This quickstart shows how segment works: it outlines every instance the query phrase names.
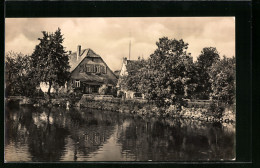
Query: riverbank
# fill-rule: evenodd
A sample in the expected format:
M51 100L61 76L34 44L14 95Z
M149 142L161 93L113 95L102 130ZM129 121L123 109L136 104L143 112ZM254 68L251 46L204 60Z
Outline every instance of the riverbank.
M148 116L146 117L153 116L162 117L175 118L179 118L197 120L211 122L216 122L235 123L236 118L235 117L235 109L230 107L222 109L221 115L219 115L218 108L214 109L210 108L210 105L202 106L192 106L182 107L180 111L173 105L166 109L162 108L158 108L156 105L151 102L148 102L141 99L131 100L124 100L116 98L111 99L111 98L104 99L100 100L96 99L96 100L92 99L89 97L84 97L84 95L78 103L81 108L89 108L94 109L114 111L122 113L136 114L142 116Z
M41 98L34 99L30 98L13 97L8 99L8 102L16 102L20 105L47 106L56 106L69 108L70 107L76 107L96 109L102 110L113 111L121 113L134 114L141 116L150 117L179 118L187 119L204 121L209 122L216 122L235 123L235 109L230 107L212 107L212 105L208 103L207 104L203 103L195 104L187 104L184 108L184 106L179 110L173 105L167 108L158 108L153 102L149 102L146 100L141 99L137 99L123 100L119 98L115 98L111 96L102 96L84 95L80 98L78 97L70 98L61 98L51 99L51 101Z

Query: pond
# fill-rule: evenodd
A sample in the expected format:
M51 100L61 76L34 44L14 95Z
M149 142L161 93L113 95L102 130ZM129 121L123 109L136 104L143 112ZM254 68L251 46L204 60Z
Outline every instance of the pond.
M69 162L80 161L177 161L211 161L234 160L236 156L235 153L235 125L224 123L214 123L190 120L186 119L149 118L115 112L89 109L71 109L67 110L59 107L46 108L42 107L6 107L5 120L5 161L10 162L56 162L65 161Z

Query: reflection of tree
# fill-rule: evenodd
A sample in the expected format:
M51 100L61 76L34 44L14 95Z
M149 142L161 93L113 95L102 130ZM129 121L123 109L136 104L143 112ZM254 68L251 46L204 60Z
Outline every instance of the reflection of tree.
M44 109L37 109L30 107L22 107L17 109L7 110L6 121L6 130L7 128L6 134L7 144L9 141L13 141L16 143L22 142L28 144L30 153L33 157L32 156L32 161L59 161L64 152L65 142L64 140L68 133L66 129L60 127L56 124L50 124L50 119L51 109L49 109L48 114L46 120L42 120L39 116L44 112L37 113L37 110L41 111ZM37 118L38 116L38 120L34 119ZM37 115L33 115L36 113ZM19 148L19 146L16 147Z
M59 161L64 152L65 144L65 138L68 134L68 130L64 128L59 127L57 123L50 124L50 115L52 111L51 107L48 110L47 121L42 125L37 127L36 125L32 125L30 128L30 132L29 150L33 157L32 160L35 161Z
M205 123L188 120L173 120L169 121L165 120L144 120L139 118L135 120L129 120L130 123L125 128L121 129L121 133L119 138L119 142L122 143L122 153L133 156L133 159L143 161L149 160L160 161L201 160L208 160L233 159L235 155L234 150L234 133L228 133L224 132L221 124Z
M54 125L46 124L46 129L42 127L38 128L36 126L32 127L33 131L32 130L33 134L31 136L30 134L29 149L30 153L34 156L32 160L35 161L59 161L64 152L65 142L64 140L68 133L64 128L56 127L58 126Z
M68 111L53 107L48 109L42 107L38 108L28 107L20 107L10 110L6 107L6 145L10 144L10 141L15 142L18 149L21 141L29 146L29 152L32 157L32 161L57 161L61 160L67 150L72 150L74 154L74 158L70 158L76 161L79 156L86 157L90 154L98 150L107 140L113 133L116 124L122 123L124 117L120 117L118 113L90 110L80 110L72 109ZM67 143L72 139L72 145Z
M68 129L70 130L71 136L70 138L73 140L74 144L74 160L76 161L78 157L78 155L82 155L86 157L88 155L98 150L110 137L113 134L115 125L119 122L120 124L120 120L118 114L111 112L98 111L96 110L81 111L74 110L73 112L69 113L69 120L67 122Z
M28 129L27 129L30 124L30 121L31 113L28 113L28 108L19 109L19 108L13 106L11 107L6 106L5 117L5 145L6 145L10 144L11 140L16 145L14 146L19 147L19 145L26 144L27 142Z
M107 141L116 129L117 143L122 144L122 155L124 155L132 160L139 160L144 161L151 160L155 161L204 160L234 159L235 155L234 146L235 132L219 123L209 123L189 120L171 119L143 118L110 112L95 110L84 109L79 110L73 109L67 111L60 108L53 108L49 109L43 108L21 107L17 109L12 109L6 108L6 137L5 145L14 144L15 148L19 148L22 144L28 144L29 148L29 152L32 157L32 161L59 161L65 159L66 161L79 160L83 160L100 149ZM71 158L65 158L70 151L72 156Z

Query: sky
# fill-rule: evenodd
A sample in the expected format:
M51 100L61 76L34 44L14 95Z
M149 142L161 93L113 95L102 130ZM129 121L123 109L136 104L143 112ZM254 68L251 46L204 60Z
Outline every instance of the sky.
M135 60L139 57L148 58L156 49L156 42L162 37L166 37L179 40L182 39L189 44L188 51L195 61L204 47L216 47L221 56L225 56L230 57L235 56L235 17L130 17L117 17L115 18L6 18L5 23L5 52L11 51L18 52L25 54L30 54L34 51L35 47L39 42L38 38L42 37L41 31L54 32L60 27L64 38L63 44L67 51L76 51L79 44L82 49L90 48L100 55L112 70L120 70L122 65L122 57L129 57L129 44L131 40L131 60Z

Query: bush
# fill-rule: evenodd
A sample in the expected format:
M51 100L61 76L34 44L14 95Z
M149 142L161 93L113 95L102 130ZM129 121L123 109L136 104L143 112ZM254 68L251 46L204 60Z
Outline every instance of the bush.
M72 104L76 104L77 102L81 100L83 94L81 93L70 93L68 96L69 99L68 99L71 105Z
M216 103L217 102L213 102L209 105L208 114L212 114L214 117L221 118L223 114L225 107L223 107L223 106Z
M117 97L117 88L116 87L112 87L110 92L111 94L112 95L114 96L112 97Z
M177 109L175 105L170 105L165 111L166 115L170 115L171 117L175 112L176 114Z
M108 86L105 84L103 84L99 89L98 91L100 95L104 95L107 94L108 90Z
M124 94L124 92L120 91L118 95L117 96L118 98L122 98Z

